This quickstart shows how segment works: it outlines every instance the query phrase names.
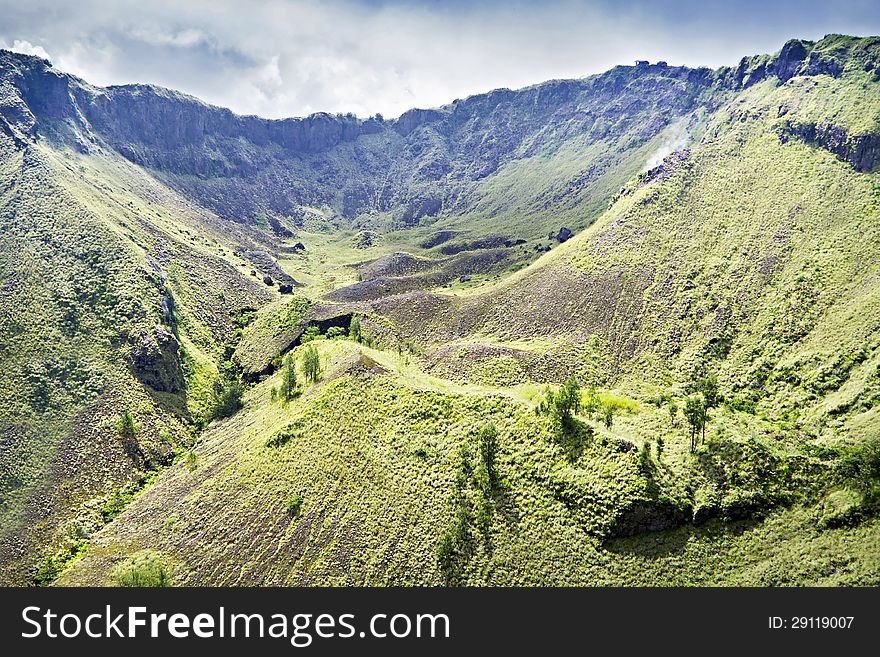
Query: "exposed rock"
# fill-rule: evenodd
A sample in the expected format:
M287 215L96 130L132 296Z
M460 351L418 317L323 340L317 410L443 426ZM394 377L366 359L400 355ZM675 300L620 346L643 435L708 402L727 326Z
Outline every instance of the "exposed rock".
M442 111L431 109L412 109L403 113L393 124L395 130L404 136L408 135L421 125L438 121L444 117Z
M573 236L573 232L569 228L565 227L561 227L557 234L555 236L556 240L561 243L565 242Z
M260 271L264 272L263 281L268 285L274 284L274 280L295 287L302 285L283 270L272 256L265 251L257 250L248 250L241 253L242 257L258 267ZM251 270L253 275L255 275L255 270Z
M409 224L415 223L424 217L432 216L438 213L442 207L442 200L437 197L427 197L423 198L417 198L409 201L402 215L401 219L404 223Z
M796 39L792 39L785 43L776 62L774 70L776 76L783 82L793 77L798 68L807 56L807 46L813 46L812 42L806 42Z
M272 216L268 217L268 221L270 228L274 234L280 237L292 237L293 233L286 227L276 218Z
M353 247L359 249L366 249L375 245L379 238L378 233L369 230L365 230L359 232L353 236L351 242Z
M158 326L151 332L140 336L131 353L131 360L134 372L138 379L144 384L159 392L177 393L184 389L184 381L179 358L179 344L175 336L162 326Z
M446 245L440 248L440 252L445 255L453 255L465 251L470 251L486 249L495 249L504 246L507 241L509 241L507 237L502 235L492 235L465 242L460 242Z
M292 285L280 283L278 287L280 293L283 294L292 294L293 290L293 286Z
M871 134L861 135L850 135L842 128L834 125L824 124L805 124L786 121L778 133L781 142L785 143L792 137L799 139L809 144L820 147L833 153L843 160L849 163L857 172L870 172L875 170L880 162L880 135Z
M671 503L649 500L645 500L634 503L619 516L611 530L611 535L615 537L625 537L651 531L659 531L684 524L691 519L691 509L684 509Z
M369 280L384 277L392 277L407 276L437 268L441 261L424 258L419 258L404 252L397 252L385 257L356 264L361 280Z

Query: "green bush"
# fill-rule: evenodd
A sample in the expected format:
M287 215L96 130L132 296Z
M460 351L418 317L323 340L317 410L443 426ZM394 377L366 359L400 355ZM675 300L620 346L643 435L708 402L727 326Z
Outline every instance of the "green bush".
M304 500L302 496L297 494L292 496L287 500L286 505L286 510L288 514L292 517L297 517L301 512L302 505Z
M329 339L334 339L348 335L346 329L342 327L332 326L327 331L325 336Z
M492 490L497 486L498 482L497 457L498 447L498 431L494 424L488 423L483 426L478 434L479 450L482 468L484 473L485 481L481 487L485 490Z
M349 335L351 339L357 342L360 342L362 338L361 327L361 323L360 319L357 315L353 315L350 322L349 329Z
M841 460L840 471L853 489L863 497L863 507L870 510L880 506L880 436L875 436L850 449Z
M305 344L313 340L318 339L321 335L319 326L311 325L306 328L301 336L300 341L301 344Z
M138 428L130 411L126 409L116 423L116 431L122 436L130 438L136 435Z
M170 570L159 554L149 550L145 550L134 555L114 569L112 576L117 587L166 587L171 585L172 576Z
M237 378L225 381L218 379L216 380L213 387L211 408L210 415L212 419L216 419L229 417L242 408L243 386Z
M612 402L607 402L602 405L602 421L606 428L609 429L612 427L614 416L615 410L615 406Z

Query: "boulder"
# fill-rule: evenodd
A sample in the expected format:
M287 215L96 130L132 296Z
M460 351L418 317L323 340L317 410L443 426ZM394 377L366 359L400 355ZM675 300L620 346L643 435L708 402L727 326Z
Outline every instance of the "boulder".
M573 232L569 228L565 227L561 227L556 236L555 236L557 240L561 243L565 242L573 236Z

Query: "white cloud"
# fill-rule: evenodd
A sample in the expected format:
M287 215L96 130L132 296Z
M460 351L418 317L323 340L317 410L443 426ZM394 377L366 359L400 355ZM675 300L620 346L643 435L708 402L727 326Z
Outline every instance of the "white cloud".
M248 3L229 0L80 0L76 3L60 3L49 0L0 0L0 41L41 52L51 51L55 65L99 85L146 81L175 88L240 112L279 118L323 111L394 116L414 106L436 106L457 98L503 86L517 87L553 78L582 76L637 59L666 60L671 64L710 65L734 64L743 55L777 50L791 36L817 38L830 31L880 31L880 11L863 2L847 13L838 2L823 10L822 0L779 0L780 8L759 9L757 0L738 0L743 7L714 8L696 0L625 0L620 4L602 0L553 0L543 3L453 1L449 3L381 0L257 0ZM815 5L796 10L797 2Z
M19 39L15 39L11 45L2 44L2 47L11 51L23 54L37 56L51 61L52 59L46 50L41 46L32 44L28 41Z

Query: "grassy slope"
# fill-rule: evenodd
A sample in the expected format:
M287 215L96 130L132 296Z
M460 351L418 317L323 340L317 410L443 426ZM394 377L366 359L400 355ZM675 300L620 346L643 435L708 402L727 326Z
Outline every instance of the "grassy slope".
M447 581L436 564L435 547L452 514L450 504L461 442L475 448L473 432L480 422L492 420L500 428L502 488L492 497L494 510L488 539L472 527L473 556L455 574L454 583L527 585L616 584L854 584L875 581L880 568L876 523L853 530L817 530L815 518L799 506L770 514L768 521L711 522L705 526L603 541L609 523L632 503L646 498L647 480L638 468L636 452L622 453L609 438L636 438L645 427L669 424L665 412L635 406L610 432L592 422L596 435L574 455L556 439L550 422L534 414L529 404L501 389L436 386L428 378L408 376L404 359L345 341L319 341L325 362L325 379L286 407L268 400L270 386L278 384L278 375L253 388L243 413L212 426L197 447L198 462L195 468L179 462L95 539L85 556L63 574L61 584L107 584L114 567L125 556L150 547L175 568L175 581L182 585L363 585L439 584ZM672 495L691 464L681 445L671 442L654 476ZM287 426L294 426L295 436L281 447L267 447L267 439ZM387 372L366 374L356 370L362 353L378 362ZM303 496L301 515L291 518L284 505L294 494ZM789 559L801 559L804 567L793 573Z
M779 106L787 105L787 120L802 110L813 121L846 121L834 96L854 80L819 75L778 86L772 79L753 86L713 116L703 141L665 178L628 191L594 226L524 271L495 286L442 298L415 294L374 304L409 336L429 345L457 339L460 346L501 347L562 362L551 380L596 362L620 388L621 415L610 432L589 419L596 436L576 451L554 439L552 427L531 412L534 386L499 387L521 379L546 380L548 373L502 372L515 358L504 350L433 370L447 379L432 378L379 352L370 352L392 374L338 377L286 408L267 403L269 380L254 389L247 412L206 434L198 470L174 470L105 532L88 555L65 575L66 583L105 583L114 558L150 546L177 565L180 583L438 583L443 579L432 553L450 517L457 445L482 421L492 419L501 429L505 486L498 496L488 541L475 535L474 554L454 576L457 583L865 584L878 582L880 536L876 519L851 529L820 529L821 508L840 486L833 454L813 449L874 436L878 332L876 251L880 191L875 174L860 173L821 148L778 138ZM725 408L714 413L707 444L693 456L686 452L684 428L648 402L660 390L680 398L682 386L701 365L719 373L727 398L755 404L744 411ZM631 505L659 498L727 510L755 502L767 518L693 526L627 538L605 538ZM653 443L659 435L667 447L645 474L634 452L619 452L616 440ZM265 447L268 437L293 420L298 436L281 448ZM298 493L306 499L301 518L285 516L284 500ZM148 518L156 506L176 509L177 520L168 527ZM323 343L326 356L344 364L352 344ZM260 528L243 536L235 531L241 526ZM848 126L872 126L873 117Z
M102 522L99 510L117 486L135 485L191 440L184 422L198 407L200 371L211 368L233 328L229 313L239 306L265 302L268 297L260 285L242 280L232 265L219 260L218 250L192 208L133 167L114 156L82 156L45 146L15 147L3 139L3 183L0 241L2 252L2 384L5 402L2 423L5 440L0 460L2 549L2 581L29 583L35 563L50 555L64 561ZM157 391L138 382L131 364L133 349L159 331L177 330L162 313L162 296L180 301L177 308L178 338L188 346L188 359L204 364L190 369L189 399L183 391ZM140 429L132 441L119 436L114 425L124 409L131 411ZM200 274L208 276L212 289L226 289L225 303L206 300L194 281ZM156 364L163 376L182 376L173 360ZM173 277L175 265L186 272Z

